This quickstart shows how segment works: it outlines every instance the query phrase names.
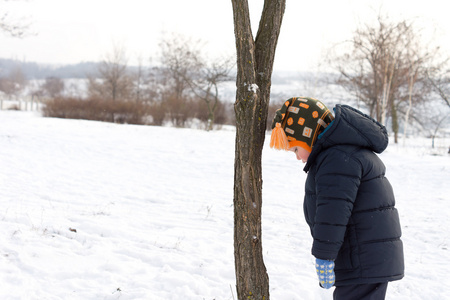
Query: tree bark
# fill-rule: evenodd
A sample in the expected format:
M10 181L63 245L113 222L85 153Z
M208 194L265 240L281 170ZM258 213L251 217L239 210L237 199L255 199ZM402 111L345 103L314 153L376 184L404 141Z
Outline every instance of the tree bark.
M394 140L395 144L398 144L398 139L399 123L397 111L397 106L396 108L395 104L393 100L391 103L391 109L392 125L392 129L394 133Z
M413 104L412 101L414 84L418 74L418 69L417 72L414 68L414 63L412 63L410 67L412 71L409 72L414 72L414 74L410 74L410 77L408 91L408 106L405 115L404 123L403 138L403 144L405 147L406 141L407 133L409 117Z
M234 247L237 295L239 300L260 299L269 300L269 282L262 254L261 214L262 200L262 181L261 158L265 135L272 74L275 52L285 7L285 0L265 0L258 31L255 41L252 34L247 0L232 0L237 58L236 103L235 101L236 129L234 190Z

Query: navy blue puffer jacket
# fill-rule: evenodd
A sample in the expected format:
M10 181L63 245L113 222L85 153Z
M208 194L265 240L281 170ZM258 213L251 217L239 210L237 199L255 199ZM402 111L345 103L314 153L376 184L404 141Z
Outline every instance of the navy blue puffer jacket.
M384 151L388 144L388 138L386 128L368 116L349 106L338 104L335 108L335 120L320 137L313 148L304 169L308 173L305 190L304 209L306 221L310 227L313 238L312 254L317 258L335 261L336 286L342 285L374 283L398 280L404 276L404 262L400 223L392 187L385 176L385 166L376 154Z

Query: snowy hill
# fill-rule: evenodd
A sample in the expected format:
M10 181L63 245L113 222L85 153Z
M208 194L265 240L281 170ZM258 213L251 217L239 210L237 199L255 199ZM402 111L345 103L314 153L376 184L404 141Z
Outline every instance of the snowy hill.
M233 174L235 133L232 129L208 132L196 130L145 126L121 125L89 121L42 118L36 112L0 111L0 299L78 299L227 300L236 299L233 248ZM450 158L446 153L449 141L441 141L438 155L430 155L430 140L411 139L403 146L391 145L381 156L387 167L387 176L393 185L401 218L406 262L406 278L389 285L387 300L447 299L450 291L446 276L450 263L450 187L448 180L450 173ZM331 299L332 290L319 289L310 252L311 239L302 211L303 186L306 175L293 154L275 151L266 146L263 153L263 253L270 280L271 300ZM298 189L292 189L292 182L298 182Z

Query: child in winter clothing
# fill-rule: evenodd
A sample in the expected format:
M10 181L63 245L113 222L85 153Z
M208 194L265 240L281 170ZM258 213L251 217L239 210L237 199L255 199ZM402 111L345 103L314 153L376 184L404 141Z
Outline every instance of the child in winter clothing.
M349 106L336 104L333 115L321 101L311 98L299 97L288 99L276 113L272 125L271 148L294 151L299 159L306 163L304 170L308 174L305 186L304 213L313 238L312 253L316 259L316 270L321 288L330 288L335 285L334 300L373 300L384 299L388 282L401 279L404 275L404 262L399 217L392 188L385 176L385 166L376 154L384 151L389 143L386 128L368 116Z

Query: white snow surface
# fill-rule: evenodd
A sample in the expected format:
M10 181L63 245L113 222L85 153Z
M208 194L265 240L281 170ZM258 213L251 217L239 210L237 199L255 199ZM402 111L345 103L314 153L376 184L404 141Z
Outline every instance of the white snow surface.
M140 299L227 300L236 299L233 245L233 185L235 132L231 129L207 132L201 130L114 124L90 121L43 118L37 112L0 111L0 299ZM448 271L450 267L449 235L450 229L450 158L444 150L440 155L430 155L430 141L410 138L405 146L390 145L381 157L387 167L387 176L394 188L402 225L406 267L406 278L389 284L387 299L405 300L424 299L449 299ZM263 254L269 277L271 299L279 300L300 299L332 299L332 290L321 289L318 284L310 251L312 240L303 216L302 202L306 175L292 153L276 151L268 148L269 137L263 151Z

